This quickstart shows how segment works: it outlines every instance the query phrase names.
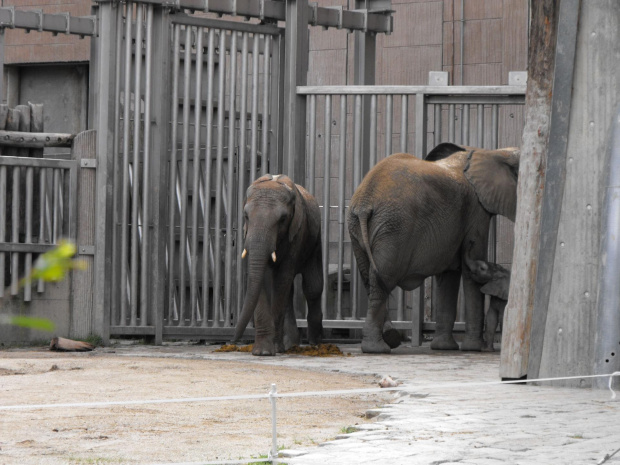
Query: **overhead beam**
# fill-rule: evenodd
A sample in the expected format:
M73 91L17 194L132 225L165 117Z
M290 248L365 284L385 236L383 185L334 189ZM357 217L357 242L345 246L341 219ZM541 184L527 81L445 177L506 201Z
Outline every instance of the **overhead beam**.
M248 19L255 18L269 22L286 21L286 11L285 2L272 0L140 0L140 3L152 4L179 10L185 9L220 15L242 16ZM307 5L307 11L308 24L328 28L346 29L352 31L358 31L391 34L393 28L392 11L388 9L374 10L359 9L355 10L347 10L340 7L322 7L315 5ZM107 3L119 0L94 0L100 3Z
M96 34L96 22L95 17L87 16L72 16L67 13L63 14L47 14L42 12L42 10L19 10L12 7L0 7L0 28L13 28L51 32L56 34L61 33L69 35L92 36Z

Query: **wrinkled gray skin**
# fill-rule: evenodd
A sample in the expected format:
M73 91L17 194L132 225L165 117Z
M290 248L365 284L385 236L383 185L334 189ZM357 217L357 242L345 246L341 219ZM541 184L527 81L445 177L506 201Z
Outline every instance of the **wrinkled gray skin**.
M378 163L365 177L353 196L348 214L348 225L356 261L369 296L369 307L363 330L362 350L367 353L389 353L395 345L391 335L386 305L389 294L397 285L406 290L416 289L428 276L435 276L438 289L436 327L431 349L459 350L452 333L456 315L458 291L462 272L465 300L466 333L460 349L479 351L483 349L484 298L479 285L471 278L469 270L463 266L464 245L473 242L471 259L485 260L490 217L500 214L514 220L516 209L516 191L519 161L519 149L511 148L488 151L446 143L438 145L423 161L409 154L395 154Z
M245 219L244 227L245 250L248 269L248 281L244 303L235 331L234 342L240 339L250 319L254 316L255 340L252 353L256 355L274 355L300 343L293 307L293 281L296 275L302 273L303 289L308 305L308 336L310 344L319 344L322 338L322 322L321 299L323 284L320 211L317 202L302 186L294 184L288 176L268 174L258 179L248 188L244 208Z
M484 343L482 351L494 352L493 339L499 322L503 321L504 310L507 303L510 284L510 271L500 265L482 260L472 260L466 255L465 260L471 276L474 281L483 285L480 289L482 293L490 296L490 304L485 319Z

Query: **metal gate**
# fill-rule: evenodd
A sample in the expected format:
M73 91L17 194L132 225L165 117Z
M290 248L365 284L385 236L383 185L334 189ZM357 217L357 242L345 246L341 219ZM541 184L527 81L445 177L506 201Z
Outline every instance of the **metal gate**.
M116 67L110 83L114 98L114 138L110 160L112 200L113 232L111 242L110 335L151 335L157 337L223 337L232 327L242 304L243 284L240 254L242 211L245 190L251 181L269 170L277 172L281 169L280 112L283 86L280 72L284 30L275 25L217 20L181 13L172 14L145 2L128 2L111 10L108 19L115 30L115 40L110 48Z

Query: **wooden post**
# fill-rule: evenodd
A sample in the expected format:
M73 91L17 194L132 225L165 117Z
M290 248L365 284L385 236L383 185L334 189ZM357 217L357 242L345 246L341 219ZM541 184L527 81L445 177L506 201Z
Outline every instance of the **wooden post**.
M96 131L90 130L78 134L73 141L72 155L78 166L77 205L77 236L76 240L77 252L81 260L85 261L87 266L85 270L72 272L70 334L71 338L85 338L92 333L94 279L94 252L96 216L95 201L96 195Z
M514 254L508 304L505 311L501 353L500 375L502 379L518 379L527 375L530 335L538 259L542 197L551 111L551 102L556 42L560 0L542 0L532 3L532 14L526 98L525 124L521 149L521 157L517 190L518 200L515 227Z

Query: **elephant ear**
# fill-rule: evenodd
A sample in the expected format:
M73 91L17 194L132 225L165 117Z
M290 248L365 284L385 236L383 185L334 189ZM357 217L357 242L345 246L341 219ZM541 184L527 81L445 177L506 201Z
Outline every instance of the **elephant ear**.
M302 196L294 182L286 175L274 176L274 180L283 185L294 195L294 207L293 216L289 228L289 241L292 242L300 230L303 222L304 216L303 203Z
M428 153L424 158L424 160L429 161L435 161L443 159L448 157L456 152L460 152L465 150L465 148L452 143L441 143Z
M514 221L516 215L517 193L517 187L520 153L518 148L507 148L494 151L474 150L469 153L465 169L465 176L474 188L481 204L489 213L502 215Z
M497 297L503 300L508 300L508 294L509 286L506 280L492 280L488 282L488 283L481 287L481 292L488 295Z

